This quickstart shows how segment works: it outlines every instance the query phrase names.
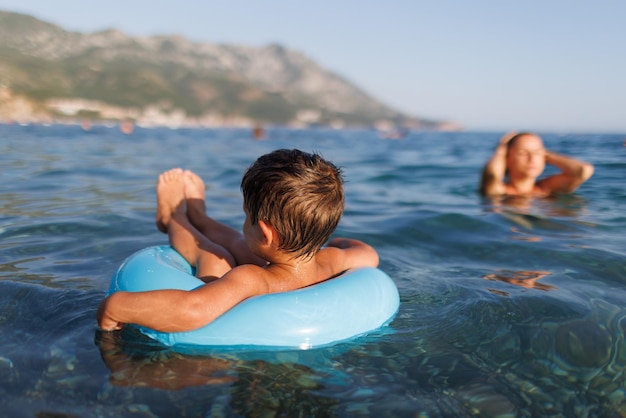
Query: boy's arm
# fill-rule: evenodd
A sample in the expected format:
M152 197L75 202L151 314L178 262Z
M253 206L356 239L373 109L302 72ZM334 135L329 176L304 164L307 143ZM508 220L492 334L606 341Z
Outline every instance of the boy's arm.
M379 263L379 256L375 249L369 245L359 240L346 238L341 238L337 237L328 242L327 247L342 249L340 272L351 268L362 267L377 267Z
M492 156L483 168L480 189L480 193L485 196L489 196L501 194L505 192L504 180L506 171L506 164L507 144L516 133L510 133L503 136L497 146Z
M233 270L221 278L191 291L175 290L161 290L141 292L117 292L109 296L102 301L98 309L97 316L99 327L104 330L109 331L121 329L123 324L130 323L143 326L164 332L176 332L193 330L208 324L240 302L263 291L263 280L254 280L255 275L259 278L259 272L254 269L263 270L255 266L242 266Z
M548 151L546 153L546 163L554 166L561 170L561 173L548 177L540 181L537 185L548 192L559 193L573 193L578 187L592 176L594 172L594 168L592 164L559 154Z

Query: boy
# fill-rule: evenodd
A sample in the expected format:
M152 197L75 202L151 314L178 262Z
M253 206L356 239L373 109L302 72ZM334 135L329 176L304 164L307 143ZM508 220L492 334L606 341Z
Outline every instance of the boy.
M483 169L480 191L485 196L503 195L512 196L521 196L544 197L557 193L572 193L583 183L591 177L594 171L593 165L573 158L551 152L545 149L542 139L538 136L530 133L513 133L502 137L493 155ZM546 164L550 164L560 169L560 173L538 180L539 176L543 173ZM508 181L504 180L508 174Z
M325 248L321 248L336 228L342 215L344 205L343 184L340 170L316 154L284 149L261 156L245 173L241 185L243 193L245 218L243 234L206 216L204 202L204 183L194 172L172 169L160 175L157 186L157 226L168 233L170 243L196 270L196 275L207 283L193 291L163 290L147 292L117 292L104 299L97 310L98 325L104 330L119 330L127 322L166 332L188 331L204 326L247 298L264 294L288 291L308 286L334 277L346 270L357 267L378 267L378 255L374 249L361 241L342 238L332 239Z

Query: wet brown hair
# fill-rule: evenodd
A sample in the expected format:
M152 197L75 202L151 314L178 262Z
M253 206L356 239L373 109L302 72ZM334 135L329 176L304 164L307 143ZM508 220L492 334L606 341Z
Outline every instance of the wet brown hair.
M521 137L528 136L538 136L534 134L529 132L520 132L513 136L507 143L507 155L510 150Z
M244 175L241 184L245 207L253 225L262 220L273 227L279 236L279 248L298 257L302 256L311 257L317 252L335 230L343 213L344 205L343 180L341 170L317 154L312 154L297 150L280 149L259 157L248 169Z

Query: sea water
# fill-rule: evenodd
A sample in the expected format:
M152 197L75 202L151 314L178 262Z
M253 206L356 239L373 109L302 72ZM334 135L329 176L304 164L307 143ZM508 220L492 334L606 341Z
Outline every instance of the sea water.
M477 193L480 171L502 133L456 132L412 132L400 140L384 140L373 130L267 129L265 140L257 141L247 129L138 129L126 136L116 127L42 126L0 125L0 416L198 417L207 416L372 416L626 417L625 367L626 363L626 135L544 134L547 148L593 162L596 174L573 195L533 201L483 199ZM240 176L256 157L279 147L317 151L344 169L347 210L335 235L361 239L373 245L380 254L380 267L397 283L401 298L400 310L388 326L347 342L304 351L238 350L207 349L196 352L173 352L128 330L116 333L98 333L94 316L115 269L131 252L168 241L155 227L155 186L158 173L175 166L195 170L207 183L207 212L237 229L243 222Z

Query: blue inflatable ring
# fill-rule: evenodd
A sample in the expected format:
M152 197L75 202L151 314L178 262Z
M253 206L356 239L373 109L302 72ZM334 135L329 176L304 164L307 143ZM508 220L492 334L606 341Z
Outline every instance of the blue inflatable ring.
M267 346L306 349L326 345L351 338L376 329L390 322L399 308L399 294L394 282L381 270L373 268L363 268L349 271L333 279L308 287L288 292L263 295L245 300L206 326L189 332L164 333L143 327L138 327L141 332L167 346ZM203 284L193 273L193 269L179 253L169 246L155 246L138 251L125 260L112 277L109 293L120 291L132 292L165 289L191 290Z

